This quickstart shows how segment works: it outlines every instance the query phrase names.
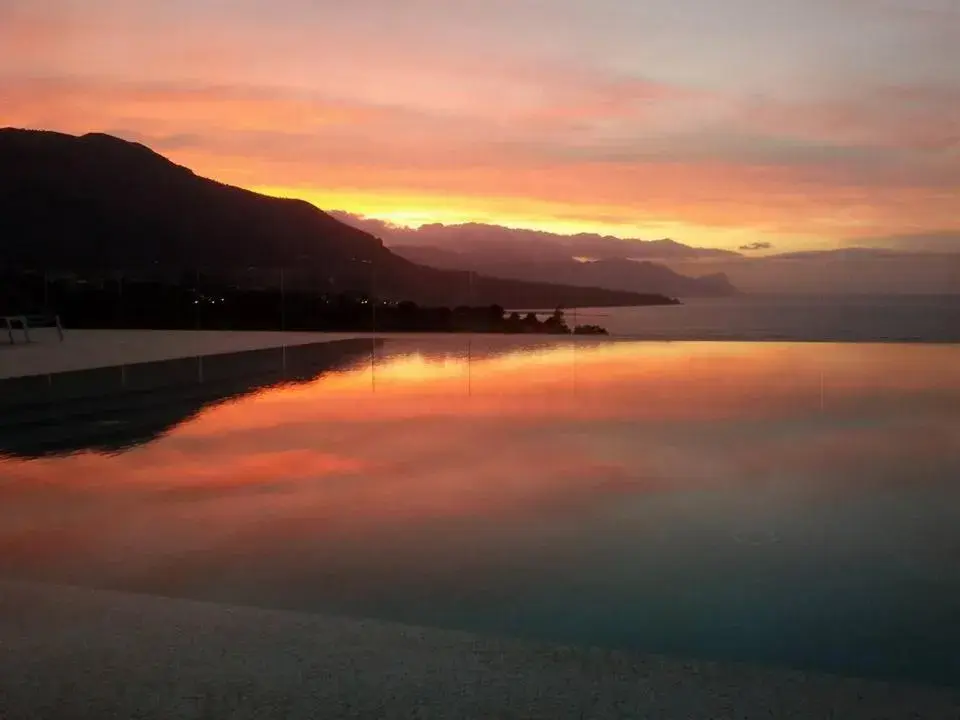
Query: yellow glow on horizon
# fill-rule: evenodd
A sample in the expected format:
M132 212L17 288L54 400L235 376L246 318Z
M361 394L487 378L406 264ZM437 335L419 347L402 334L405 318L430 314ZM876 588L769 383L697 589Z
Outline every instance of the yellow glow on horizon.
M411 194L400 191L387 191L376 193L364 190L336 190L257 186L250 189L270 196L302 199L323 210L341 210L405 227L414 228L436 223L447 225L475 223L495 225L518 230L542 231L560 235L587 233L648 240L672 238L685 244L701 247L736 250L740 245L769 239L769 235L749 229L698 225L669 220L649 218L631 222L632 210L615 206L578 206L574 209L565 204L515 197L484 198L433 194ZM811 249L826 245L822 239L803 234L780 239L790 245L784 249Z

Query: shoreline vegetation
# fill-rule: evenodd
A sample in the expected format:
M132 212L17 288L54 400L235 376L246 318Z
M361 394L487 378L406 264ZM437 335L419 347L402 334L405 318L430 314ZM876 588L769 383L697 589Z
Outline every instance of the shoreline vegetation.
M391 300L357 292L325 293L269 287L247 289L221 284L172 283L103 279L95 282L20 276L20 282L7 286L0 296L0 314L58 314L66 328L83 329L244 330L326 331L335 332L470 332L511 334L608 335L606 328L590 324L569 326L562 306L553 311L509 312L497 304L475 306L431 307L408 301Z

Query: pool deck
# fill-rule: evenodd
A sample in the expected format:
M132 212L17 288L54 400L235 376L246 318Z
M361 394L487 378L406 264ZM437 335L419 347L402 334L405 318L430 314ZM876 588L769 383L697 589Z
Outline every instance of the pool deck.
M25 345L18 334L16 344L9 344L6 337L0 338L0 379L30 376L202 356L234 353L272 348L298 346L333 340L374 336L360 333L265 332L134 330L67 330L63 342L58 341L55 330L40 329L32 331L35 341Z
M188 330L66 330L64 342L58 341L55 330L40 329L31 331L34 341L26 345L18 332L16 344L10 344L5 335L0 338L0 380L14 378L47 375L64 372L121 366L202 356L219 355L353 339L418 340L468 336L437 333L348 333ZM569 341L570 336L528 335L486 335L510 343L525 339ZM590 337L594 343L602 338Z
M945 720L960 717L960 694L946 689L896 685L797 672L546 645L386 623L222 605L60 586L0 581L0 716L5 720L112 717L171 720L201 718L311 719L315 718L564 719L644 718L650 720L726 720L840 718L844 720L918 718Z

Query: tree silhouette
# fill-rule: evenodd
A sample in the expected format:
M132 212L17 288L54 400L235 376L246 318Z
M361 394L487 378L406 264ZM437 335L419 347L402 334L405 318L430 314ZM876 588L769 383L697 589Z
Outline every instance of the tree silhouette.
M544 328L547 332L557 334L570 332L570 330L566 323L563 309L557 308L554 312L551 317L544 322Z

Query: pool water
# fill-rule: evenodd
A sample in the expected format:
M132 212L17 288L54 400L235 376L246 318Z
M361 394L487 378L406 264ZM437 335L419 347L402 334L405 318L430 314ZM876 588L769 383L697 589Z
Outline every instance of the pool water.
M757 343L659 343L456 337L389 342L307 381L273 385L195 409L153 434L109 451L94 445L57 453L20 450L10 441L0 465L0 575L261 606L384 618L423 625L691 657L741 661L960 686L960 346ZM49 432L64 432L68 411Z

